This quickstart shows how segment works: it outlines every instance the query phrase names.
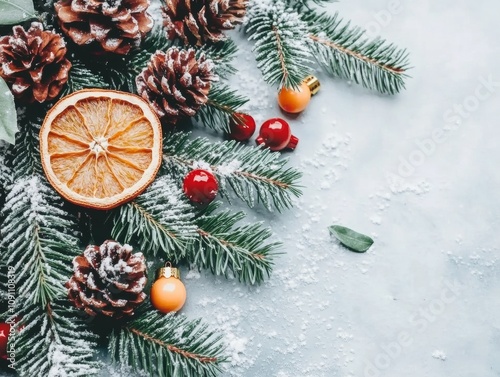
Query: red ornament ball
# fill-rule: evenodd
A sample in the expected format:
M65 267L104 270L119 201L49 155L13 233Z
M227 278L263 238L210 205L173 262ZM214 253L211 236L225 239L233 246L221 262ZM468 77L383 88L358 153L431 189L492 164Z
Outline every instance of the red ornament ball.
M193 202L200 204L209 204L217 195L219 187L216 179L212 173L206 170L200 169L196 169L187 174L184 180L183 187L185 195Z
M286 148L294 150L299 142L298 138L292 135L289 124L284 120L280 118L272 118L263 123L261 127L259 137L255 140L259 145L263 144L271 150L274 151L279 151Z
M0 358L5 359L7 359L7 345L9 337L10 331L11 326L8 324L4 322L0 323Z
M234 118L238 118L238 121L232 118L230 125L230 132L229 136L233 139L239 141L247 141L254 133L256 128L256 124L254 118L247 114L240 113L236 113Z

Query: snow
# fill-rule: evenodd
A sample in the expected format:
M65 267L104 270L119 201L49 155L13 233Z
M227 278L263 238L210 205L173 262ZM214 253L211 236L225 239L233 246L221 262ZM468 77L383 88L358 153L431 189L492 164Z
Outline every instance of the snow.
M445 361L446 361L447 356L446 355L443 351L439 350L436 350L432 353L432 357L438 360Z

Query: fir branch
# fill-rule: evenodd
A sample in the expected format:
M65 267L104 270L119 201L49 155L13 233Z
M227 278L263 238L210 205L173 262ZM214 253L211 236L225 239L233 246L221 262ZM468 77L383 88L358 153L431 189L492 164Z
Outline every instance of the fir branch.
M42 171L40 160L38 135L40 119L35 116L36 121L23 117L24 129L19 133L14 151L11 171L13 184L9 186L2 212L2 222L0 230L0 243L6 251L1 257L10 265L15 267L15 276L20 298L26 303L44 306L52 300L65 294L63 284L67 279L72 258L78 245L76 219L63 209L63 201L48 184Z
M11 178L12 173L10 167L8 166L7 155L9 152L9 148L6 142L0 140L0 210L3 206L4 202L7 188L11 182ZM0 212L0 221L1 223L2 216Z
M67 95L76 91L88 88L96 88L109 89L110 85L105 79L103 75L99 72L93 71L88 68L85 64L77 59L72 60L72 65L68 81L62 91L60 96L63 97Z
M198 49L197 57L199 57L201 53L204 53L206 57L210 59L215 63L215 67L217 75L223 79L227 79L238 70L232 64L236 56L238 49L236 43L229 38L225 40L217 43L211 44L206 44Z
M300 12L299 13L305 9L312 9L311 5L313 4L319 6L325 6L330 3L336 2L338 0L286 0L286 3L288 6L298 10Z
M252 208L256 203L261 203L271 211L274 207L279 211L292 206L292 196L298 197L302 194L297 183L302 174L295 169L286 167L287 159L281 158L280 154L260 147L248 147L234 141L211 143L207 138L199 138L189 141L189 135L179 133L168 136L164 142L164 159L167 170L178 177L179 181L195 166L212 169L219 182L220 192L224 197L228 195L228 186L242 200Z
M229 277L230 273L240 281L249 284L261 284L265 278L270 276L272 269L275 254L274 250L279 247L279 243L265 243L271 235L270 229L263 228L260 223L238 227L234 225L246 217L243 212L232 213L227 210L222 212L214 213L221 203L212 203L197 219L199 238L193 245L189 262L195 264L201 268L210 269L213 274Z
M259 68L262 72L265 81L272 85L276 85L280 87L294 88L299 86L302 81L309 73L311 64L311 54L307 47L308 37L308 29L306 23L301 20L299 14L291 8L287 8L283 2L276 2L269 0L254 0L249 10L249 20L246 30L250 40L255 42L254 49Z
M126 204L113 211L111 215L114 225L111 233L114 238L123 243L133 242L138 244L142 251L158 255L161 251L162 255L177 262L185 255L187 245L196 235L196 228L192 221L192 208L181 191L176 186L172 180L165 176L157 179L145 192L132 202Z
M18 296L27 304L37 304L43 307L55 299L65 296L66 292L63 286L70 272L71 261L74 255L78 254L78 239L75 235L76 219L62 209L62 201L41 175L35 174L17 180L8 193L4 209L4 219L1 225L1 245L8 252L3 256L7 264L14 267L14 273Z
M406 87L404 79L409 76L405 73L409 68L408 55L407 51L385 41L379 38L372 40L367 39L364 30L358 27L351 27L349 22L344 22L337 13L333 16L318 13L313 11L303 13L302 19L310 25L311 31L309 36L311 49L319 64L331 75L354 81L369 89L388 94L396 94Z
M23 302L24 307L19 314L23 321L17 327L24 326L13 339L16 355L16 360L14 365L17 373L22 377L43 377L50 376L83 377L95 376L99 374L101 366L99 362L94 361L94 356L97 350L97 337L88 331L86 325L79 312L72 308L67 308L57 304L49 304L43 309L37 306L33 307L26 307Z
M226 360L222 355L224 347L221 343L221 337L208 329L208 325L202 324L200 320L189 321L185 316L173 314L164 315L149 308L145 313L121 329L113 331L110 338L109 347L109 353L113 362L127 366L138 372L143 372L150 376L167 377L175 376L194 377L217 376L221 371L220 364Z
M224 85L218 85L211 88L208 101L198 112L195 117L196 120L200 122L205 126L219 132L230 132L230 122L233 121L239 124L242 120L237 116L236 112L249 101L249 99L237 94L237 92Z
M29 176L34 174L43 175L43 168L42 170L39 148L39 132L47 107L39 105L32 105L30 109L24 108L18 109L19 118L20 130L16 135L16 144L11 154L13 158L11 162L11 170L13 174L12 181L15 182L18 178Z

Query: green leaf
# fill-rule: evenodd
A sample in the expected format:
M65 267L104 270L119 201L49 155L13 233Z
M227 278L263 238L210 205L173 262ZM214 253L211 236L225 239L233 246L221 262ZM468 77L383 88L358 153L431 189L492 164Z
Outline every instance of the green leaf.
M0 79L0 140L4 140L12 144L15 144L15 134L18 130L17 125L17 117L15 105L13 96L9 88L5 82L1 77ZM0 1L0 17L2 17L1 14L1 0Z
M10 25L15 24L31 19L35 17L35 12L34 5L32 0L0 0L0 25Z
M334 225L329 228L330 233L336 237L342 244L353 251L361 253L365 252L371 247L374 242L371 238L363 234L354 231L348 228L338 225Z

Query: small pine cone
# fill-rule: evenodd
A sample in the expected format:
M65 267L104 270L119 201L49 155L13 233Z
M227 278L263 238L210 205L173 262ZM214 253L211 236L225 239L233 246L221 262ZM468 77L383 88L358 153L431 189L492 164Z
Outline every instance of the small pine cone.
M247 0L166 0L166 4L163 9L164 23L169 39L173 40L177 37L183 40L185 44L191 44L202 45L208 41L215 42L220 41L225 39L224 30L234 29L236 25L241 24L246 13L248 2Z
M148 0L58 0L54 5L61 28L65 34L71 38L77 45L91 45L97 53L109 52L124 55L128 53L132 47L138 47L142 39L152 28L154 22L147 11L150 4Z
M82 309L89 315L94 316L101 314L117 319L134 314L134 309L145 300L146 295L143 291L147 281L145 272L146 266L143 254L139 253L132 254L132 247L128 245L123 246L116 242L108 240L100 246L90 245L85 249L84 254L74 258L73 263L74 274L65 286L68 290L68 298L77 308Z
M14 96L22 102L29 103L36 101L40 103L56 98L67 81L71 63L66 57L67 48L63 39L59 34L43 30L43 25L38 22L33 22L27 31L21 26L13 26L13 36L4 36L0 38L0 75L10 86Z
M173 47L164 52L158 50L151 58L146 68L137 76L136 81L138 93L149 102L159 117L168 125L174 125L182 118L194 116L201 106L207 102L212 82L217 80L214 70L214 63L201 54L198 60L194 49L183 50Z

